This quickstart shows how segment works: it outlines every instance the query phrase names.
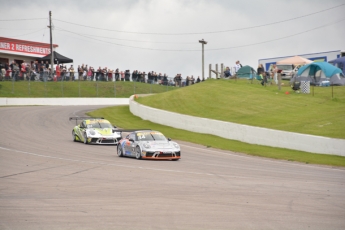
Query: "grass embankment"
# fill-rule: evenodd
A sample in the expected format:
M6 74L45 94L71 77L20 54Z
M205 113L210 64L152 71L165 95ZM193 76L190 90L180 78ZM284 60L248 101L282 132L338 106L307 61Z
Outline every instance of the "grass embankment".
M262 87L260 84L248 84L247 80L208 80L205 82L161 94L138 98L137 101L142 104L152 107L179 113L195 116L267 128L322 136L345 139L345 87L338 86L333 88L333 99L332 96L332 87L314 87L314 95L308 94L295 93L286 83L279 92L277 86Z
M4 81L0 83L0 97L29 97L33 98L44 97L50 98L61 97L110 97L127 98L134 94L162 93L176 88L174 87L133 82L124 82L120 81L116 82L104 82L76 81L50 82L20 81L18 82Z

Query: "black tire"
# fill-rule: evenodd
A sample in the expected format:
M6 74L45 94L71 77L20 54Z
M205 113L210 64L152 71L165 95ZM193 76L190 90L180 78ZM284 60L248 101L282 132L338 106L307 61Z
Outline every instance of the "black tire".
M76 139L76 135L73 129L72 133L73 141L76 142L78 141Z
M178 161L180 159L172 159L172 161Z
M141 158L142 160L141 151L141 150L139 146L136 146L136 159L140 160Z
M84 134L84 144L88 144L88 142L86 134Z
M118 157L123 157L123 151L121 146L118 146L117 149L117 153Z

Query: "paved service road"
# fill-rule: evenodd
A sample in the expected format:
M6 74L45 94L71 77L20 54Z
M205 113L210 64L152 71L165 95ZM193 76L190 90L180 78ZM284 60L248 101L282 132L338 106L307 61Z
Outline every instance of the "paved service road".
M345 229L345 170L342 169L280 161L248 156L227 151L222 151L182 142L182 159L178 161L147 161L116 157L116 146L104 146L88 145L73 142L71 134L75 121L68 121L70 116L83 115L85 111L95 110L98 106L34 106L30 107L0 107L0 125L1 129L0 148L0 229L20 230L57 229L177 229L300 229Z

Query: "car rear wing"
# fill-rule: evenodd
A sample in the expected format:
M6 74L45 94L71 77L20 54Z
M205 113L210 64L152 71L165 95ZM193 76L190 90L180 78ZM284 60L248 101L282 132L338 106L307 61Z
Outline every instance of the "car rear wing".
M104 117L69 117L70 122L71 120L75 120L77 125L78 121L78 120L91 119L89 120L96 119L104 119Z
M152 131L152 129L116 129L116 131L121 132L128 132L143 131Z
M121 133L121 137L124 132L127 133L138 131L152 131L152 129L120 129L118 128L113 131Z

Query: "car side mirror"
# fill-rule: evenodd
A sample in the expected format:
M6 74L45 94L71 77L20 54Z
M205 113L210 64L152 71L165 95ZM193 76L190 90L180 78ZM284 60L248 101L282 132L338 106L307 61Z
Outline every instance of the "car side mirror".
M131 137L129 140L130 142L134 142L134 141Z
M116 128L118 127L114 125L113 128L117 129Z
M171 141L171 138L168 138L168 141Z

